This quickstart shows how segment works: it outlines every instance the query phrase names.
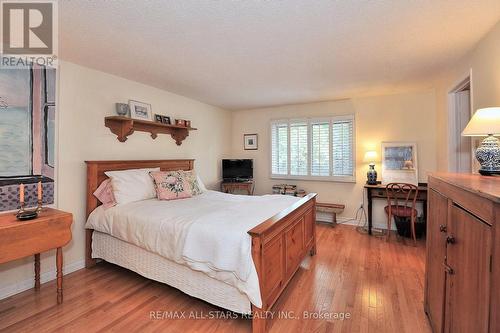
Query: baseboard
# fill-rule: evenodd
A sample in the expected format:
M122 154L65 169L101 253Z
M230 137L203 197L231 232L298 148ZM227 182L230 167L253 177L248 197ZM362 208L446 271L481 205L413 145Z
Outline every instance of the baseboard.
M364 223L359 224L359 220L355 220L354 218L344 217L337 217L337 223L340 224L350 225L354 226L363 225ZM331 217L331 213L330 215L322 216L319 214L317 214L316 219L316 221L321 223L330 224L332 223ZM387 229L387 227L385 223L377 223L375 222L372 227L378 229ZM395 226L392 226L392 229L396 231Z
M34 276L29 278L7 286L0 288L0 299L3 299L19 293L25 291L34 287ZM85 267L85 260L80 260L67 265L63 266L63 275L69 274ZM40 275L41 284L56 279L56 271L51 271L45 272Z
M339 224L352 225L357 226L359 222L359 221L354 220L354 218L342 217L337 217L337 223ZM321 223L330 224L332 223L332 220L331 215L327 216L328 217L319 216L319 214L317 214L316 219L316 221Z

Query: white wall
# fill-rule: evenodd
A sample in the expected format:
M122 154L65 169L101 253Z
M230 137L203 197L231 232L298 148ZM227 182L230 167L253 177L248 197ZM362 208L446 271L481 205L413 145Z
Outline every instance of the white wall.
M448 140L449 136L448 131L448 101L447 97L448 93L470 73L472 74L472 85L471 89L472 109L475 113L476 109L493 106L500 106L500 21L490 32L479 41L473 50L472 50L456 64L451 64L448 70L444 72L434 84L437 88L436 93L437 98L436 102L438 113L437 121L438 129L438 166L439 170L448 170Z
M256 194L271 193L272 185L282 183L295 184L309 192L318 192L318 201L346 204L346 208L341 217L352 218L363 199L363 186L366 181L367 164L362 162L364 154L367 150L376 150L380 153L380 145L382 141L415 141L418 146L418 165L420 182L426 182L428 172L436 170L436 111L435 104L436 98L433 91L423 91L411 93L361 98L315 103L301 104L250 110L234 111L232 121L232 158L254 158L254 175L256 182ZM271 119L340 115L355 114L356 130L356 183L350 183L270 179L270 123ZM255 151L244 151L243 146L243 137L244 133L258 133L259 149ZM383 202L378 201L374 210L374 225L385 227L385 216L381 209ZM376 168L380 174L380 164L376 164Z
M72 227L73 239L69 245L64 248L64 260L67 271L79 268L83 265L84 256L86 183L86 171L85 160L132 159L159 159L196 158L195 167L208 187L217 186L220 175L220 161L229 151L231 114L227 111L152 87L66 62L62 62L59 70L58 133L59 141L57 173L57 200L59 208L74 213L74 222ZM120 143L104 124L104 116L115 115L114 102L126 102L131 99L152 103L152 112L192 120L193 126L198 128L178 147L170 136L160 134L154 141L149 133L137 132L130 136L125 143ZM4 296L32 286L33 272L32 258L28 258L0 265L0 297ZM42 255L42 278L46 280L54 276L55 262L53 253Z

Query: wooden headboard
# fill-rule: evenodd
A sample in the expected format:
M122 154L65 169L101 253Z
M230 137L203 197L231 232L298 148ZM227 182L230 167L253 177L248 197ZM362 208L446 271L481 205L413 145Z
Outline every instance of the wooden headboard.
M182 159L180 160L126 160L104 161L84 161L87 165L87 193L86 214L87 218L91 212L101 204L93 194L102 181L108 178L105 174L106 171L111 171L131 169L160 167L160 170L164 171L185 170L192 170L194 166L194 159Z

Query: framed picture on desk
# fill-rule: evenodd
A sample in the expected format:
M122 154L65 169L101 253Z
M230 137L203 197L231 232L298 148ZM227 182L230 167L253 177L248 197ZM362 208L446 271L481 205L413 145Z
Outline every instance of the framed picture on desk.
M417 151L417 144L414 142L382 142L382 184L386 184L395 182L400 183L408 183L418 185L418 174Z

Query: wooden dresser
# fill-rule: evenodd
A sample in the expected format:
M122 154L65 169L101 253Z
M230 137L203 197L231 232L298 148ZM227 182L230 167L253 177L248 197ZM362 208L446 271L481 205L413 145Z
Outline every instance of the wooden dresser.
M500 178L466 174L435 173L429 177L426 273L425 280L425 310L429 318L434 333L444 332L449 333L481 333L485 332L494 333L500 332Z

